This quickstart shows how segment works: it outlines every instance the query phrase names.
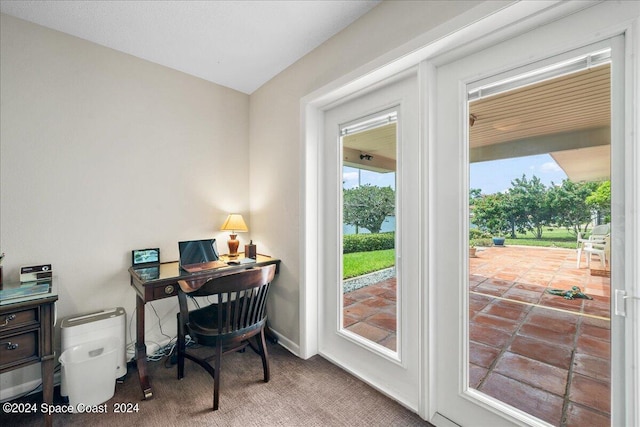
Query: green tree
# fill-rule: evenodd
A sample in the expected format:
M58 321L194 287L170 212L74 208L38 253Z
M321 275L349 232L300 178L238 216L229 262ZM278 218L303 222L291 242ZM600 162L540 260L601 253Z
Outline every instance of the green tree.
M608 180L600 183L596 190L587 197L585 201L587 206L597 213L599 219L606 223L611 223L611 184Z
M475 200L481 197L482 196L481 189L470 189L469 194L469 201L470 205L473 205Z
M368 229L372 233L379 233L383 222L387 216L394 214L395 204L395 194L391 187L380 187L367 184L355 188L343 190L343 223Z
M562 184L558 186L553 184L549 191L549 201L552 212L553 219L556 224L564 227L575 235L579 232L586 232L592 221L592 212L586 201L587 197L591 195L598 186L597 182L584 182L576 183L567 179L563 180Z
M512 237L515 238L515 227L519 232L532 231L537 239L542 238L544 228L550 225L552 220L551 207L549 201L547 187L534 175L529 181L523 173L522 178L517 178L512 181L512 187L508 190L510 197L510 221L512 225Z
M495 193L497 194L484 195L474 199L472 217L470 221L480 229L488 232L494 236L502 236L510 232L512 227L509 220L511 207L508 193Z

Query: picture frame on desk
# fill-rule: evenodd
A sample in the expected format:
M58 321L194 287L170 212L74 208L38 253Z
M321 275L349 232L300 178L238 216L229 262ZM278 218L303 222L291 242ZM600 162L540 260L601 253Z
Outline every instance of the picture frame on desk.
M160 248L148 248L146 249L140 249L132 250L132 266L136 267L151 266L155 266L159 265L160 261Z

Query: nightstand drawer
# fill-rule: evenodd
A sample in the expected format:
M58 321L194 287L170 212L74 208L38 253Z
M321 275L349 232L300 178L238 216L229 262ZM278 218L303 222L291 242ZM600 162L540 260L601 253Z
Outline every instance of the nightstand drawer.
M20 327L39 324L39 308L37 307L1 314L0 316L0 333Z
M4 335L0 340L0 368L5 368L15 364L21 364L39 359L39 329L34 330L13 335Z

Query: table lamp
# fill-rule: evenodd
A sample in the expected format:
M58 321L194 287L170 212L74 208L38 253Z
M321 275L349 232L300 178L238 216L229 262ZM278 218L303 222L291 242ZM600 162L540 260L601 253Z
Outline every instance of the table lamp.
M238 255L237 249L238 251L239 242L236 238L237 236L236 232L247 232L248 229L241 215L232 213L227 218L221 228L221 231L231 231L230 235L230 239L228 240L229 256L231 258L236 258Z

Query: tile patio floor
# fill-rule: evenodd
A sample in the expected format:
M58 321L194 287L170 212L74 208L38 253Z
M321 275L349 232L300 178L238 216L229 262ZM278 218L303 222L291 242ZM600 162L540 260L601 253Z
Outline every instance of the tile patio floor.
M576 269L576 250L508 246L503 248L492 247L478 252L477 258L470 258L469 300L470 336L470 386L557 426L610 426L610 318L609 277L592 276L583 259L582 268ZM344 320L346 328L394 350L396 345L395 328L395 279L390 279L344 295ZM575 285L594 298L569 300L545 292L547 288L568 289ZM599 268L599 260L595 256L590 266Z

